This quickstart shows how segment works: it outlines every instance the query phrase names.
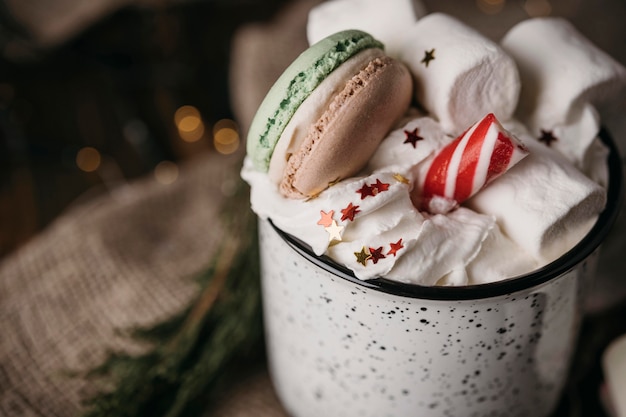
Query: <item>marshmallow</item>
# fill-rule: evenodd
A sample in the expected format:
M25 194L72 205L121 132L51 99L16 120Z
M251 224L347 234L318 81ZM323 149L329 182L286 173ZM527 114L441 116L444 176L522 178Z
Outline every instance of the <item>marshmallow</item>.
M608 159L610 151L608 147L602 142L600 138L595 138L591 143L582 162L581 171L589 178L603 187L608 189L609 181L609 168L606 162Z
M447 286L478 285L500 281L504 278L510 278L522 275L539 267L539 262L523 250L516 244L502 233L499 227L495 223L492 227L488 228L486 238L481 242L480 250L470 262L462 268L454 270L437 281L436 285Z
M376 0L331 0L320 4L311 9L309 13L307 27L307 36L309 44L313 44L331 34L348 29L358 29L369 33L384 44L386 54L395 58L398 54L404 31L414 23L417 19L425 14L425 8L419 0L388 0L384 1Z
M499 281L506 277L513 277L521 275L533 270L539 267L539 262L522 249L510 239L501 232L500 228L496 226L491 229L488 236L482 243L481 249L477 256L466 266L467 284L472 285L477 285Z
M493 215L504 233L528 253L544 263L552 261L575 245L588 231L605 205L606 193L602 187L585 176L568 160L556 151L535 140L526 133L516 132L530 150L530 154L514 167L466 202L468 207L481 213Z
M579 167L585 157L587 149L599 131L599 117L594 105L602 104L610 98L616 96L626 83L626 69L607 54L599 49L575 29L572 24L561 18L536 18L521 22L508 31L501 42L502 47L517 63L523 87L520 96L519 106L516 112L516 117L525 124L536 138L550 134L557 139L551 142L553 147L565 155Z
M602 358L602 367L607 385L612 408L616 417L626 417L626 397L624 393L626 390L626 334L613 341L604 352Z
M492 112L465 131L462 135L442 149L426 163L417 166L416 173L418 180L412 192L412 198L417 207L431 213L445 213L454 208L478 192L489 183L504 173L528 155L528 150L520 141L504 129Z
M401 173L407 172L412 167L431 157L439 149L450 143L453 138L445 135L439 123L430 117L424 116L417 116L408 120L402 127L392 131L381 143L366 167L366 172L371 172L395 170Z
M471 28L446 14L437 13L426 16L419 20L407 31L399 58L408 65L415 78L415 94L419 103L441 123L446 133L458 136L464 129L480 120L485 114L493 112L500 121L510 120L517 104L520 88L520 81L515 63L499 46Z

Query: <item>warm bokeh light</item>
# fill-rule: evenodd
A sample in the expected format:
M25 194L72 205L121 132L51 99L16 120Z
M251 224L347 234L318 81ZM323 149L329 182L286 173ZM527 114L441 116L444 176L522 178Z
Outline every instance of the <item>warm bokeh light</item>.
M530 17L539 17L546 16L550 15L552 11L552 7L548 0L527 0L524 4L524 9Z
M239 130L237 125L233 120L227 119L221 119L213 126L213 142L216 150L222 154L233 154L239 147L240 143Z
M174 119L177 129L182 140L186 142L195 142L201 139L204 135L205 129L199 110L193 106L187 105L181 107L175 112Z
M173 162L169 161L162 161L156 166L154 170L154 174L156 181L162 184L166 185L174 183L178 178L179 173L179 169L177 165Z
M100 152L96 149L92 147L84 147L77 152L75 161L78 168L85 172L94 172L100 167L101 163L101 156Z
M490 14L496 14L502 11L505 5L505 0L476 0L477 6L483 13Z

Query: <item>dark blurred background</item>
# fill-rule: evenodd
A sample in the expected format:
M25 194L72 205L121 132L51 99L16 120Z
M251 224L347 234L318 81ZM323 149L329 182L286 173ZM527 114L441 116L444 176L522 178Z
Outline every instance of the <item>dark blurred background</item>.
M228 92L228 70L230 39L237 28L247 22L269 19L285 1L276 0L196 1L153 1L140 5L125 5L119 1L91 0L19 1L0 7L0 258L24 243L75 201L142 175L154 174L157 180L166 183L176 180L177 163L202 152L220 151L227 154L235 150L237 126L233 124ZM213 130L215 126L225 128L225 143L216 142Z
M117 184L145 175L153 175L160 182L175 182L179 163L202 152L233 152L238 145L241 128L235 123L228 86L230 47L233 34L244 24L269 21L279 9L299 0L91 0L3 0L0 6L0 259L35 235L71 204ZM559 15L569 18L587 36L622 62L626 62L626 3L622 0L576 0L572 1L522 0L423 1L428 11L442 11L459 16L485 34L497 39L514 23L530 16Z

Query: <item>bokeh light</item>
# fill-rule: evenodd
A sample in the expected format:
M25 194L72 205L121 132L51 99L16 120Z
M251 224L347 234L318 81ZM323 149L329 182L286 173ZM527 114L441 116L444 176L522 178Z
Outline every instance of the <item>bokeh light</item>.
M526 0L524 3L524 9L530 17L539 17L546 16L550 15L552 11L552 7L548 0Z
M196 107L190 105L186 105L177 109L174 116L175 124L178 130L179 135L184 142L195 142L199 140L204 136L205 128L200 112Z
M476 2L477 6L483 13L488 14L496 14L502 11L505 5L505 0L477 0Z
M215 149L220 153L225 155L235 153L240 145L239 130L237 124L233 120L227 119L217 121L213 128L213 141Z
M92 147L84 147L77 152L75 162L79 169L85 172L94 172L100 167L102 158L100 152L96 149Z
M154 176L157 182L166 185L172 184L178 179L179 171L178 165L173 162L169 161L162 161L155 167L154 172Z

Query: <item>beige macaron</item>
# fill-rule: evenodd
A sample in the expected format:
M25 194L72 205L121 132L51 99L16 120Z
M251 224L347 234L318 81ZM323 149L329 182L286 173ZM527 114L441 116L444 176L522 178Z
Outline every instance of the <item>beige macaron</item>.
M337 181L357 174L365 165L383 139L407 110L410 104L412 93L412 78L407 68L400 62L387 56L378 48L360 54L349 60L337 69L337 74L323 81L319 88L322 98L313 96L306 99L301 105L280 138L270 164L271 175L280 177L280 193L289 198L306 198L315 196Z

